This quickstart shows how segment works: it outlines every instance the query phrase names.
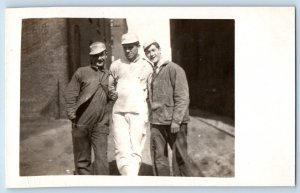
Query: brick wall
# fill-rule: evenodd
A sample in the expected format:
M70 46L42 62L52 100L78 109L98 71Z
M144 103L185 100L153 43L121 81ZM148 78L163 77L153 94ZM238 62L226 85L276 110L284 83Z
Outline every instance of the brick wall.
M65 104L63 96L64 90L75 71L80 67L90 65L89 46L93 41L102 41L106 44L109 56L105 67L109 68L111 63L112 46L111 31L111 20L102 18L70 18L66 19L53 18L49 19L26 19L22 22L21 67L21 118L36 117L41 116L59 118L66 118L65 108Z
M61 94L64 86L68 80L68 72L67 65L68 61L67 44L67 30L66 19L25 19L22 23L21 61L21 117L32 117L39 116L42 114L46 114L52 117L57 117L64 116L63 100Z

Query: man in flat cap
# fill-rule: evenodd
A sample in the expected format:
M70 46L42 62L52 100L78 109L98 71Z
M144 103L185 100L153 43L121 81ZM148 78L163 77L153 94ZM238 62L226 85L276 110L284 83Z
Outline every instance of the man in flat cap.
M109 79L109 89L112 94L117 97L117 98L113 107L112 114L113 125L112 129L115 145L115 155L118 169L121 175L134 176L138 175L140 166L142 159L142 151L146 137L146 130L149 125L148 120L148 108L146 100L147 98L147 81L153 70L151 63L139 55L139 48L140 46L138 38L135 34L129 33L123 35L121 41L126 59L120 59L112 63L111 68L110 66L111 75Z
M80 175L108 175L109 171L107 157L107 137L109 133L109 128L108 101L108 81L109 71L104 68L107 57L107 52L105 44L102 42L95 42L90 45L90 65L78 68L67 87L64 96L65 97L67 114L72 123L72 132L73 148L75 167L75 174ZM93 165L91 157L92 149L94 153L94 160Z
M187 142L186 138L187 132L187 124L189 120L189 115L188 111L189 103L189 91L186 76L184 70L178 65L170 61L164 59L161 54L160 45L154 40L149 40L144 43L143 48L147 57L154 65L154 71L149 84L148 85L149 89L150 115L150 127L151 135L150 140L151 150L151 154L153 165L154 174L160 176L170 176L170 169L168 155L168 149L167 145L169 144L172 149L172 167L174 176L191 176L190 171L186 164L187 152Z

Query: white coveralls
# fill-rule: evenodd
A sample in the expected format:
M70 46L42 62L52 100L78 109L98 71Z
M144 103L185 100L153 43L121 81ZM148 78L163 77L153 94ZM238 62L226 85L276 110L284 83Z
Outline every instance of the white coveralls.
M115 144L115 156L119 172L123 175L137 176L139 171L140 166L142 159L142 151L146 138L146 130L149 125L148 118L148 108L146 100L147 96L147 81L153 70L152 66L146 59L138 57L135 61L131 62L125 59L120 59L112 63L110 68L111 74L109 78L109 90L118 92L118 97L114 105L112 112L112 119L113 123L112 127L112 131Z

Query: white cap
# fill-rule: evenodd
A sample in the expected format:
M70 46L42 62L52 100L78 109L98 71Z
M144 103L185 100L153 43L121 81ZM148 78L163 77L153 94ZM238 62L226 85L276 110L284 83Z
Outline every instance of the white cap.
M127 33L122 35L121 44L129 44L134 43L139 41L139 40L136 34L132 33Z
M88 54L93 55L98 54L104 51L105 49L106 51L106 47L104 43L100 42L95 42L91 44L90 47L90 53Z
M156 42L157 44L157 41L153 39L149 39L145 41L143 47L144 50L152 44Z

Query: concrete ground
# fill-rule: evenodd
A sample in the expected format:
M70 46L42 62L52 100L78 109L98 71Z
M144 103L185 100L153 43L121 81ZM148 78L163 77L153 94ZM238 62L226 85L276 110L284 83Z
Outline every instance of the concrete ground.
M60 175L73 175L74 168L70 121L63 119L58 120L42 118L27 118L21 120L20 139L20 176ZM188 138L188 152L190 157L194 164L194 168L200 171L199 176L202 174L206 177L234 177L234 125L232 120L223 117L212 115L195 110L191 110L191 122L189 123ZM143 153L143 163L140 170L140 175L153 175L149 146L149 134ZM112 136L109 134L108 156L111 175L119 175L113 153L114 147Z

